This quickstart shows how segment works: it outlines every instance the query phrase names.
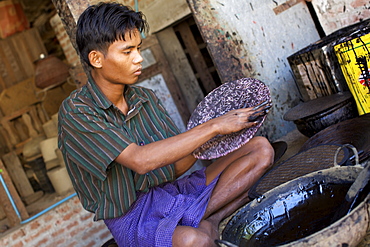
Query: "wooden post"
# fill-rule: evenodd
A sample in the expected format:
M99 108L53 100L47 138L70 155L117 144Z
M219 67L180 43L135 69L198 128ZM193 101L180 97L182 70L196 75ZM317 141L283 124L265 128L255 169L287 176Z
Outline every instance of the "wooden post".
M0 172L2 179L5 183L6 186L5 189L2 183L0 185L0 203L7 217L10 227L12 227L18 225L23 220L29 218L29 215L16 190L9 176L7 171L4 166L1 160L0 161ZM19 217L17 214L15 210L12 205L11 200L13 201L19 213ZM11 199L9 198L7 193L6 193L6 187L11 195Z
M11 152L2 156L2 160L4 165L8 172L11 178L13 183L17 189L21 197L25 197L33 194L34 192L30 182L29 181L20 161L18 157L15 152Z
M173 62L169 64L168 70L172 70L174 74L183 94L188 107L189 112L191 112L196 108L198 104L204 97L203 93L195 76L192 71L191 67L187 60L185 52L183 51L174 31L173 28L167 28L156 34L161 47L167 47L163 51L166 57L171 57L173 61L187 61L185 62L177 63Z
M230 38L230 33L228 32L230 29L222 24L220 24L220 20L215 16L215 12L211 3L216 1L187 0L188 3L198 27L203 37L207 44L207 47L215 65L220 78L223 83L239 79L245 77L254 77L255 70L252 67L252 63L249 57L245 55L245 50L244 45L240 42L236 44L234 38Z

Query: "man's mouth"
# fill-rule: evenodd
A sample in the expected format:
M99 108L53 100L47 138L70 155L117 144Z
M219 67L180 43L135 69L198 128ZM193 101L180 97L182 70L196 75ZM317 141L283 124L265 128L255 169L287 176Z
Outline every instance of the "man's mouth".
M135 75L141 75L142 71L142 70L141 66L139 69L134 72Z

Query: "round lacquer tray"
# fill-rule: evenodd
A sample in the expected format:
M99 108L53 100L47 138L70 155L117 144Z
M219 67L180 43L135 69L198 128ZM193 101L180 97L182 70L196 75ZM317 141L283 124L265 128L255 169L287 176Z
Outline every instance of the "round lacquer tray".
M242 108L246 108L255 106L267 100L270 101L270 92L267 86L259 80L251 78L243 78L238 80L232 81L221 85L208 94L198 105L192 114L187 125L188 130L209 120L220 116L231 110ZM258 125L250 128L244 129L240 131L226 135L218 135L208 141L194 151L193 154L197 159L214 159L225 155L237 149L249 141L259 129L266 117L266 115L260 120Z

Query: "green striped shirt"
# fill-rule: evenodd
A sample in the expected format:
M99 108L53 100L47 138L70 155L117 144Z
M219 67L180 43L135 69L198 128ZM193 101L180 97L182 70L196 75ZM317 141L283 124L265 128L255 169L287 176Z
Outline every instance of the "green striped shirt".
M126 212L130 206L136 199L136 191L146 192L150 187L175 179L174 164L151 171L143 176L113 161L131 143L143 145L170 137L179 133L179 131L158 99L151 90L136 86L126 86L125 98L129 106L129 111L126 117L115 105L113 105L93 82L88 82L85 86L71 93L69 97L63 101L59 111L59 132L58 145L63 154L66 166L77 194L84 208L89 211L95 213L94 220L113 218L120 216Z

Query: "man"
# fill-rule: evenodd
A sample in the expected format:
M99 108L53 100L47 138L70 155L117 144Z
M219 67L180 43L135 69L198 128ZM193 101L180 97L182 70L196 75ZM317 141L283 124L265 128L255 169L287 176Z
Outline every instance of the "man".
M86 9L78 20L76 38L80 56L90 69L89 81L85 86L75 91L63 102L59 112L59 146L62 151L72 182L84 208L95 214L94 220L104 220L119 246L182 246L215 246L214 240L218 238L218 225L220 221L248 201L248 190L269 167L273 159L273 149L264 137L255 137L238 150L218 159L209 166L181 179L175 180L183 174L197 161L191 154L194 150L216 135L227 134L257 125L247 119L253 114L263 114L251 108L234 110L183 133L180 133L159 101L151 90L139 87L133 85L141 73L143 57L139 54L142 41L140 33L148 28L142 14L122 5L114 3L101 3Z

